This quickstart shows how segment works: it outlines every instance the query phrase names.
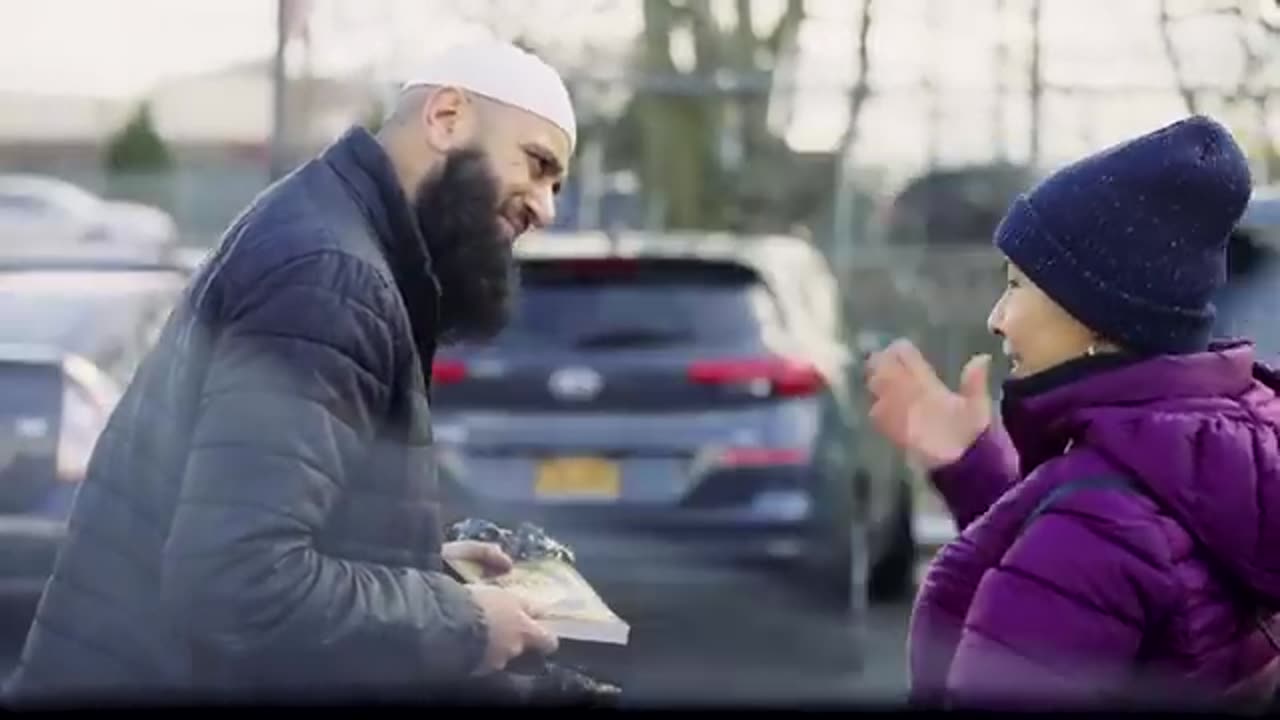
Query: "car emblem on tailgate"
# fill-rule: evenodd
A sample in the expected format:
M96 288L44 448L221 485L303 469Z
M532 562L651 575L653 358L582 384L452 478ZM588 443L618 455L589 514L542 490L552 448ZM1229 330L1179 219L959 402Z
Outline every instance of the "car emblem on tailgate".
M10 438L0 436L0 471L6 469L17 456L17 442Z
M583 401L595 398L603 388L603 377L593 369L585 367L567 367L555 371L549 376L548 387L554 396L562 400Z
M15 433L17 437L25 439L44 439L49 433L50 429L48 420L40 417L20 417L15 421L14 426Z
M50 430L49 423L46 419L37 417L19 417L13 424L12 432L0 433L0 470L7 468L17 457L31 441L37 441L46 437Z

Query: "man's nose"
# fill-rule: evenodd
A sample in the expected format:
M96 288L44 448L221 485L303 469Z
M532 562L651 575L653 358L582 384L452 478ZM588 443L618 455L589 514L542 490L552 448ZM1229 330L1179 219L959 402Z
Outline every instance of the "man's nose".
M549 227L554 223L556 215L555 196L551 188L538 188L531 196L526 205L535 227L539 229Z

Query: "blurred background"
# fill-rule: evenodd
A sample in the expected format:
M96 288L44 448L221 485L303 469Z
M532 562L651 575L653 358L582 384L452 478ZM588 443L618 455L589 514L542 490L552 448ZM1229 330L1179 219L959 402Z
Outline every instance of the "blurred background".
M1280 291L1273 260L1280 226L1280 3L1275 0L467 0L0 0L0 476L3 480L0 585L11 635L0 653L13 656L95 434L193 268L253 196L357 123L376 129L399 87L426 54L473 37L498 36L536 51L566 75L579 114L580 144L553 228L522 251L531 271L525 319L490 348L462 348L438 365L442 458L465 508L496 517L533 517L576 539L584 568L633 629L626 649L584 648L582 662L623 683L634 702L897 702L906 687L904 647L912 580L954 527L918 472L867 432L858 358L897 335L914 337L950 383L971 353L997 351L983 324L1004 280L989 237L1013 195L1064 162L1194 112L1211 113L1230 127L1249 155L1259 191L1232 243L1232 283L1222 298L1221 332L1255 335L1267 353L1280 352L1280 332L1267 321ZM822 593L777 563L785 555L813 556L815 546L693 557L690 528L740 549L767 526L818 544L836 563L818 563L839 592ZM789 356L728 365L715 354L739 351L775 331L798 338ZM638 308L687 319L688 327L628 327ZM669 393L626 394L627 382L670 380ZM544 461L561 455L609 460L549 470ZM594 321L625 336L568 337ZM613 265L620 237L639 249ZM668 489L665 495L629 491L636 483ZM671 427L698 444L677 447ZM537 323L550 312L568 329ZM719 437L733 426L746 444Z

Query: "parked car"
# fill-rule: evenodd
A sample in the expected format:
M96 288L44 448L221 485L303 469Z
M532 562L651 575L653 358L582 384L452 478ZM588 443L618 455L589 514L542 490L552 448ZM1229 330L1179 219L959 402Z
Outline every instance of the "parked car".
M179 241L177 224L172 215L154 206L132 201L113 200L104 202L102 207L103 221L115 238L124 242L143 243L158 247L172 247Z
M109 252L118 256L139 259L159 259L179 241L176 223L168 213L154 207L134 202L108 201L75 184L53 177L24 174L0 174L0 236L3 240L3 254L11 256L21 252L38 255L47 255L55 251L66 254L81 253L97 257Z
M799 238L632 234L617 237L585 234L533 236L517 244L522 288L512 323L492 342L442 348L433 367L433 418L448 510L509 522L532 520L574 539L591 554L617 548L621 555L652 540L704 558L785 558L810 571L816 587L831 589L839 599L867 589L850 571L859 557L874 565L873 589L889 595L911 587L914 564L911 501L906 474L872 473L857 452L855 397L851 389L860 374L843 320L840 290L822 255Z
M966 245L988 246L992 235L1014 198L1037 181L1037 173L1026 166L1004 162L932 169L912 179L876 211L879 217L872 225L886 243L896 246L925 244L934 245Z
M1230 242L1228 284L1217 299L1217 335L1249 337L1257 343L1260 358L1280 368L1280 324L1276 320L1276 312L1280 304L1280 186L1257 189Z
M43 587L62 537L63 528L94 444L140 359L152 343L185 284L186 273L168 266L97 259L56 257L43 259L0 260L0 416L0 595L8 599L34 599Z

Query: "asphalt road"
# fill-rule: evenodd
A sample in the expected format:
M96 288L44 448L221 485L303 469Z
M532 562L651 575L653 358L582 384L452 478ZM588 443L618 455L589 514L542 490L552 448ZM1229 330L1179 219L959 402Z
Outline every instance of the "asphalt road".
M688 565L650 573L594 573L593 580L608 603L632 625L631 643L623 650L570 647L569 658L581 652L602 677L622 684L627 704L637 707L707 705L782 707L882 706L900 703L906 691L905 640L909 608L908 603L873 605L864 623L855 623L841 610L805 591L795 576L776 566ZM583 562L584 573L593 574L589 558Z
M25 635L27 625L34 610L34 603L22 602L5 599L0 601L0 684L6 679L15 667Z
M623 685L626 704L633 707L743 706L774 707L891 706L901 701L906 687L904 652L908 604L872 606L860 642L856 626L844 613L804 591L794 575L779 567L716 564L672 563L599 566L587 557L581 559L582 568L610 605L632 625L631 642L626 648L564 644L563 660L588 665L595 674ZM0 607L0 671L6 677L14 665L21 642L20 610Z

